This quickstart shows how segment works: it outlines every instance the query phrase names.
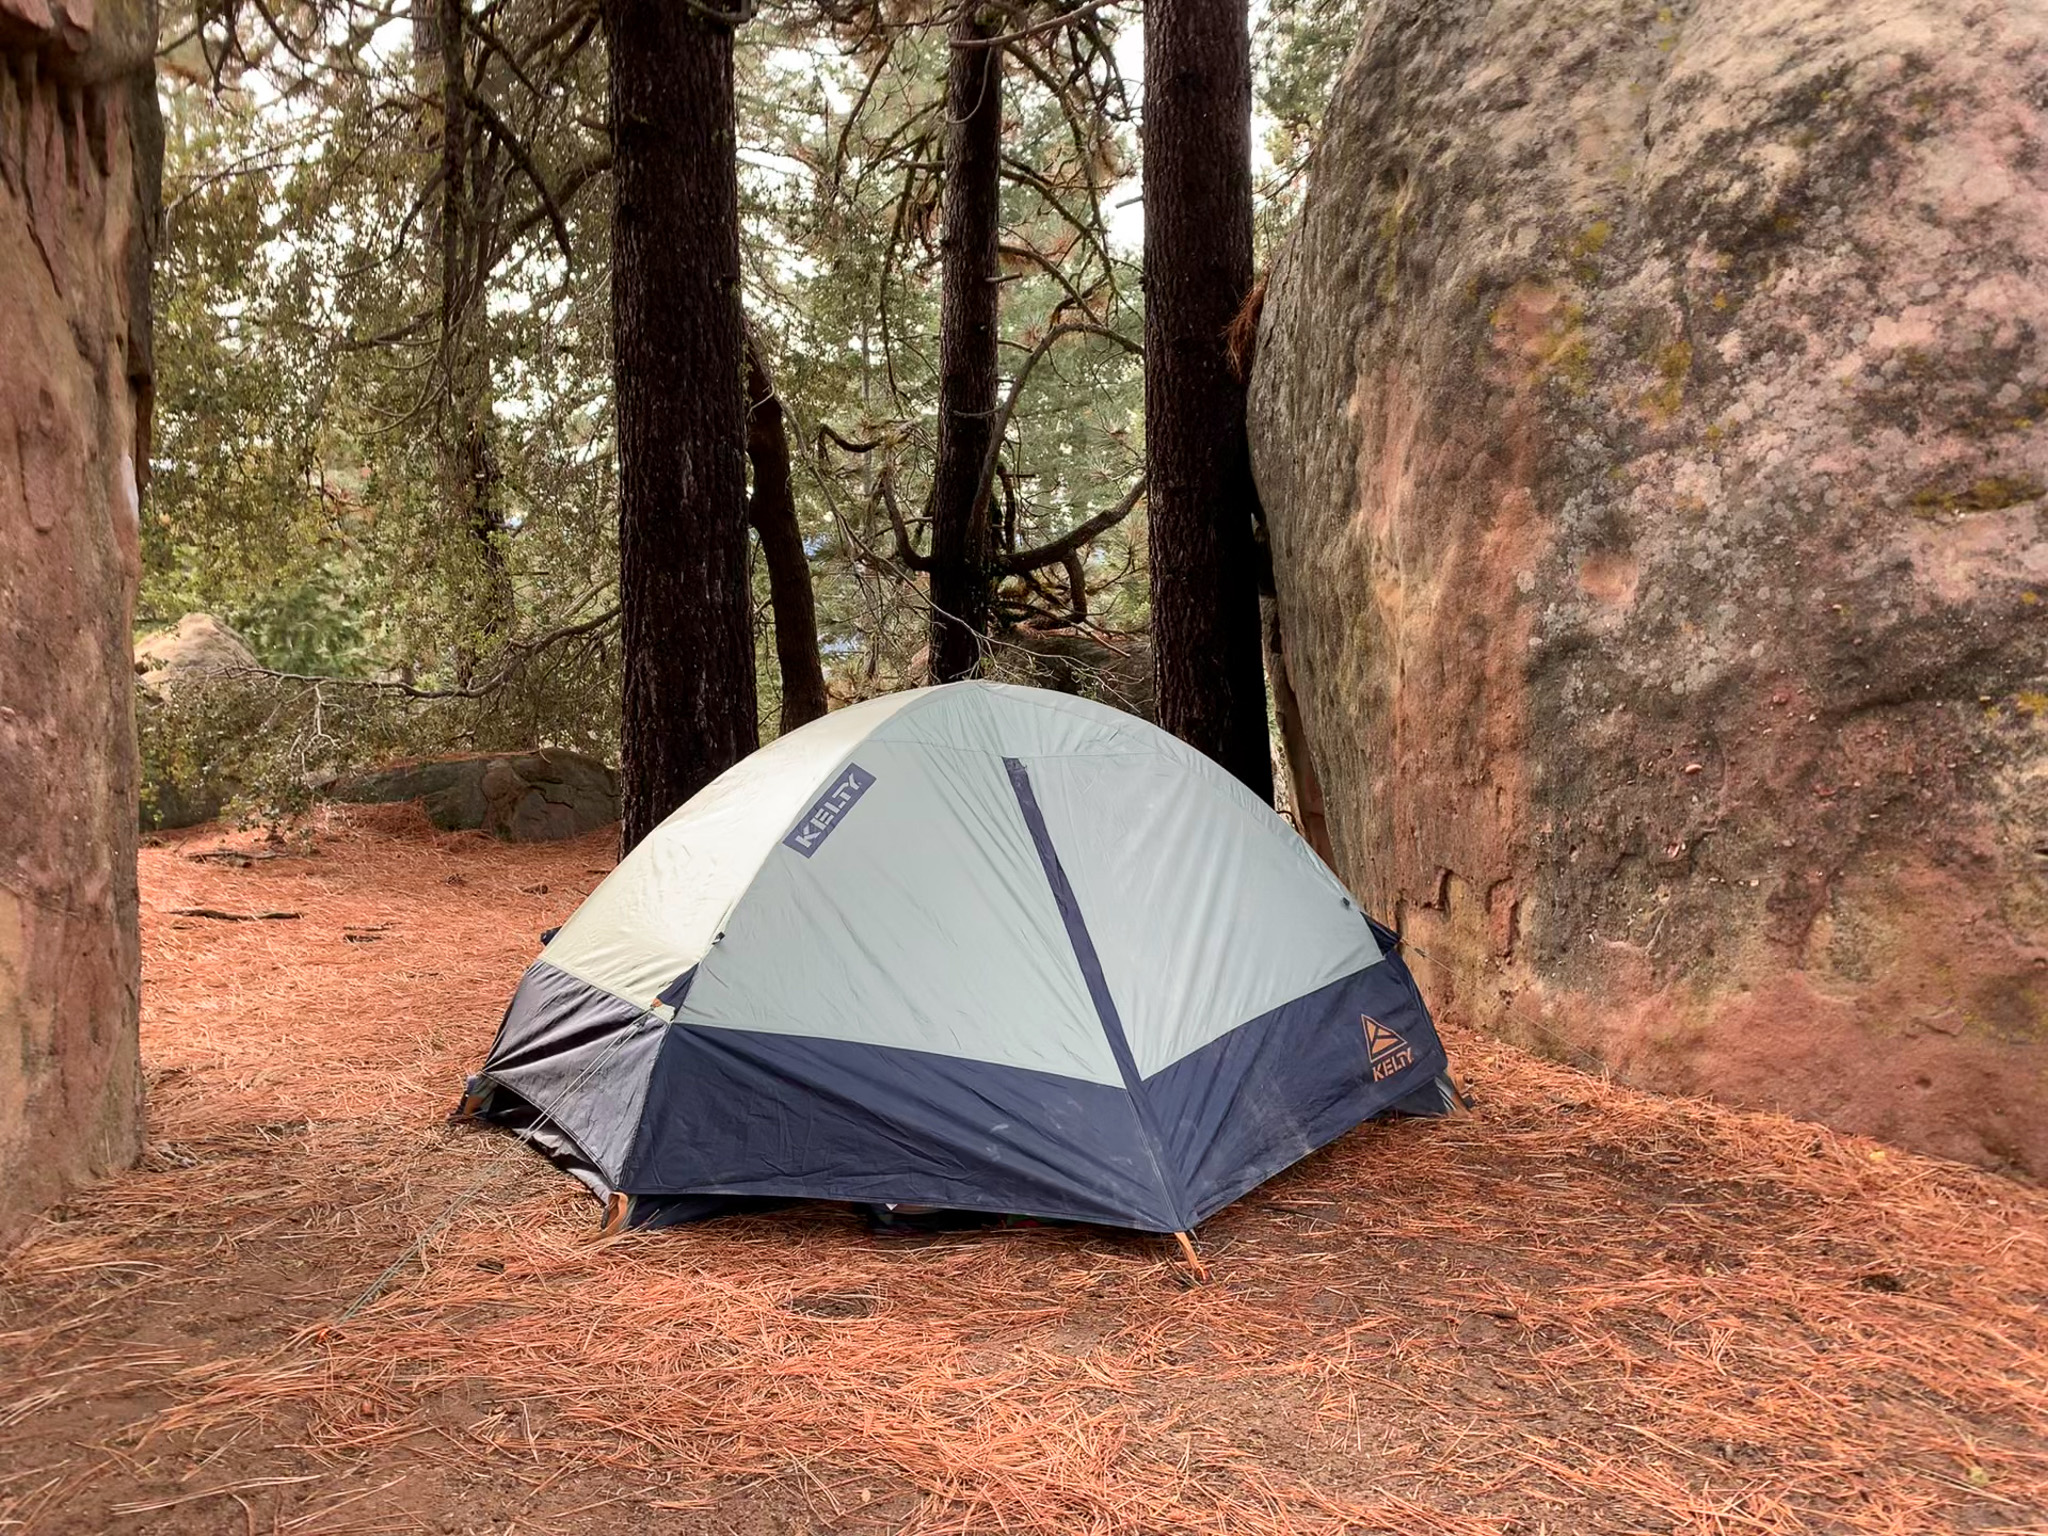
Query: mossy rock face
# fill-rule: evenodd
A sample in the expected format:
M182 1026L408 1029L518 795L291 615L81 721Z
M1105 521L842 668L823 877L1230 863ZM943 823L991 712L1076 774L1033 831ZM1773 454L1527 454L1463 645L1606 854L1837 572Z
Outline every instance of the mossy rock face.
M1975 1161L2048 1173L2048 1044L2035 1006L2048 956L2048 573L2048 183L2042 178L2048 15L2028 6L1959 9L1940 0L1579 0L1377 0L1331 104L1301 218L1271 270L1251 390L1250 432L1273 558L1285 666L1340 870L1373 910L1417 935L1439 1004L1649 1085L1789 1109Z
M545 748L531 753L474 755L426 759L396 764L342 782L330 792L332 798L355 803L419 802L432 823L443 830L483 830L517 843L571 838L616 822L620 817L617 774L597 760L569 749Z

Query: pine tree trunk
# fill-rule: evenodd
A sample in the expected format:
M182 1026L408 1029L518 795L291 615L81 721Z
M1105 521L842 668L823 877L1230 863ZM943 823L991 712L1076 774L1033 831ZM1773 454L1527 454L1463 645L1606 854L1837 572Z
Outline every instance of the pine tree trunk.
M963 6L951 26L946 110L948 121L942 212L942 271L939 416L936 460L930 505L932 528L930 589L933 606L929 658L931 681L947 682L973 676L981 669L991 606L991 540L987 501L979 482L992 431L997 389L998 249L1002 106L1000 49L965 45L995 34L1001 23L983 19L971 3Z
M732 30L673 0L607 0L611 121L614 139L613 302L615 401L620 477L620 566L623 685L621 790L623 849L629 850L669 813L758 744L745 495L744 333L740 306Z
M1154 0L1146 16L1143 152L1147 468L1153 632L1159 721L1174 734L1211 757L1270 803L1272 790L1254 540L1256 501L1246 435L1244 386L1230 369L1224 334L1252 285L1249 51L1245 0Z
M778 729L785 734L827 713L828 703L817 637L815 603L809 561L797 516L791 481L791 456L783 409L758 348L749 337L747 352L747 387L750 404L746 440L753 480L748 516L761 544L768 574L782 696Z
M470 681L477 659L511 628L515 606L496 458L489 438L492 390L483 271L494 189L482 172L477 123L469 105L469 55L465 0L416 0L414 19L416 66L422 88L433 88L440 101L441 200L438 215L429 221L430 248L439 268L441 395L435 423L434 447L442 508L464 540L455 570L466 595L462 632L457 636L457 659L462 681Z

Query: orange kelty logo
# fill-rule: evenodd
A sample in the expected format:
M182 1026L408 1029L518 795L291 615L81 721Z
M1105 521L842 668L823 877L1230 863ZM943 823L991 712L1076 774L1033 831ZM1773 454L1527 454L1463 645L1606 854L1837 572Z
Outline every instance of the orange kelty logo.
M1412 1064L1414 1059L1412 1050L1402 1036L1386 1025L1368 1015L1361 1014L1361 1022L1368 1047L1374 1082L1382 1081Z

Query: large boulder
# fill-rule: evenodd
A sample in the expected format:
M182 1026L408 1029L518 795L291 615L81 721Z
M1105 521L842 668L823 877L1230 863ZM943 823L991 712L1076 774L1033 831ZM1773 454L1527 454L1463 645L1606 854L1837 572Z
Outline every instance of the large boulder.
M420 802L432 824L444 830L483 830L512 841L525 842L570 838L620 820L617 773L595 759L569 749L551 747L528 753L456 756L401 763L343 781L330 791L334 799L357 803Z
M30 1213L78 1183L133 1160L142 1132L138 1045L137 802L130 625L139 568L139 476L146 474L151 375L149 278L162 138L152 79L155 9L143 0L0 0L0 787L0 1247Z
M143 685L161 694L173 693L180 682L233 677L239 669L259 666L256 655L239 633L209 613L188 613L168 628L149 633L135 643L135 668Z
M1983 1164L2048 1173L2048 229L2048 8L1903 0L1385 0L1373 5L1328 115L1302 218L1271 276L1252 387L1252 440L1275 566L1285 666L1341 872L1428 955L1427 982L1447 1010L1637 1083L1783 1109Z
M168 628L152 632L136 642L134 654L139 683L138 710L146 727L153 711L180 699L189 703L192 688L236 687L239 671L259 664L254 652L236 631L210 614L188 613ZM167 761L148 748L157 742L146 728L139 824L146 830L182 828L217 819L225 805L243 788L240 779L211 762L188 762L182 753Z

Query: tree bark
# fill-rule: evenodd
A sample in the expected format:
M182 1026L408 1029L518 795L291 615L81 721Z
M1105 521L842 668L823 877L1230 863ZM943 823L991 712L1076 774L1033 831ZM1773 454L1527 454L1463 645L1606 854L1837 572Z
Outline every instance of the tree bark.
M930 506L932 528L930 589L933 608L929 656L931 681L948 682L977 675L983 660L992 596L991 533L983 466L991 439L997 394L998 250L1002 107L1000 48L973 45L999 32L999 19L964 4L951 24L946 111L948 122L942 212L942 276L938 442Z
M750 403L745 443L754 481L748 504L749 520L759 538L767 568L782 695L778 729L783 735L827 713L828 702L817 638L815 602L808 557L797 516L791 482L791 457L783 408L757 344L750 335L747 347L747 390Z
M1147 465L1155 670L1160 724L1215 760L1270 804L1272 785L1254 543L1257 502L1246 437L1245 388L1231 368L1224 337L1253 280L1250 151L1250 67L1245 0L1155 0L1146 17L1143 155Z
M457 568L458 574L477 578L466 594L464 632L456 638L461 682L469 682L478 656L509 632L514 618L515 596L505 543L506 525L498 494L500 476L490 434L492 384L485 303L485 263L500 188L483 164L478 127L471 109L465 0L414 0L414 37L418 81L440 99L441 206L429 225L429 250L439 269L441 394L435 422L434 448L441 501L450 525L462 531L467 558Z
M675 0L606 0L611 118L615 143L612 288L620 512L620 569L623 678L621 795L623 849L628 851L669 813L758 744L745 495L744 331L741 311L732 29Z

